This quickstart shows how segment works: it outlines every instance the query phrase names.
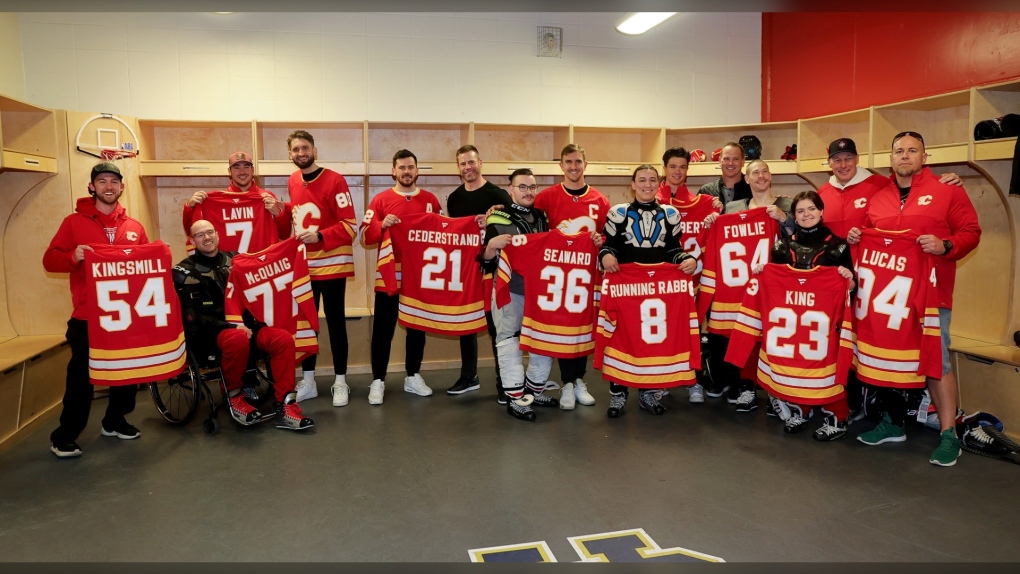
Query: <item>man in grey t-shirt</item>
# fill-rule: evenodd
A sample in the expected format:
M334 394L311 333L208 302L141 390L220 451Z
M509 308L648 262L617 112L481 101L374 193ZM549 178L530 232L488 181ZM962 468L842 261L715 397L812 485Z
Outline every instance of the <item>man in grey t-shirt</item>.
M713 206L725 213L725 205L733 200L749 199L751 195L750 187L744 179L743 169L744 163L744 150L738 143L728 142L721 149L720 161L721 176L718 180L702 185L698 193L712 196L716 198L713 202Z

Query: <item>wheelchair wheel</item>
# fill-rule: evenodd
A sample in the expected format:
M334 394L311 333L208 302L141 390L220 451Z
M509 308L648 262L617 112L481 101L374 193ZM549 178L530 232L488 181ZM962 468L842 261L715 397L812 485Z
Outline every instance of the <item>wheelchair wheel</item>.
M215 434L218 429L218 421L214 418L209 418L202 421L202 427L206 434L211 435Z
M192 356L188 353L184 370L177 376L168 380L153 382L149 385L150 394L157 409L163 418L174 425L184 425L192 419L197 411L201 396L201 385L202 375L197 363Z

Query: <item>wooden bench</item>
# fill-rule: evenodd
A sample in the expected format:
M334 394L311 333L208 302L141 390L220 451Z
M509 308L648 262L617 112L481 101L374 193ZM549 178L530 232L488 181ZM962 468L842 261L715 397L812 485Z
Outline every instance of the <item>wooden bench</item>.
M989 412L999 418L1004 424L1006 433L1015 439L1020 439L1020 348L953 335L950 350L959 388L960 406L968 413L979 411Z
M0 452L4 451L58 412L64 391L67 363L70 357L70 349L63 335L0 337Z

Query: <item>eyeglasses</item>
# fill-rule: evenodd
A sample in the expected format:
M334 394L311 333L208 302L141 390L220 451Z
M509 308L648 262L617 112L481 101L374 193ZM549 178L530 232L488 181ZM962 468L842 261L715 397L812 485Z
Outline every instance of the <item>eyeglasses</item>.
M900 139L904 137L909 136L918 139L924 146L924 140L922 136L918 133L913 131L904 131L897 134L893 137L891 146L895 146L895 143Z
M524 184L518 185L513 187L523 193L529 191L533 193L537 191L539 185L533 185L529 186Z
M199 232L192 235L192 238L197 239L208 237L212 237L217 234L216 230L211 230L206 231L202 232Z

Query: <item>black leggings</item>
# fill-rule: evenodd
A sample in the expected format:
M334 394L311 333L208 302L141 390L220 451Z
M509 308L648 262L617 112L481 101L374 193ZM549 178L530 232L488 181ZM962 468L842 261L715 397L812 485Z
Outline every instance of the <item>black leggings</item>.
M371 345L371 358L373 379L385 380L391 349L391 344L398 320L398 309L399 295L390 296L383 292L375 292L375 307L372 326ZM416 374L420 371L426 340L425 332L417 329L407 328L405 342L405 369L408 376Z
M348 340L346 327L345 304L346 278L339 279L317 280L313 279L311 283L316 310L320 309L320 293L325 311L325 319L329 332L330 346L333 357L334 370L336 375L345 375L347 370L348 356ZM302 361L302 371L315 371L317 355L313 355Z

